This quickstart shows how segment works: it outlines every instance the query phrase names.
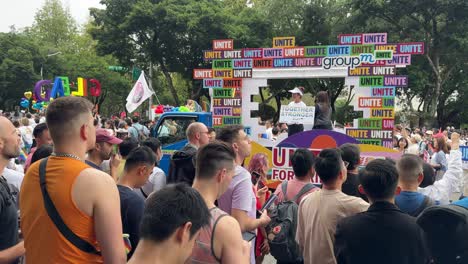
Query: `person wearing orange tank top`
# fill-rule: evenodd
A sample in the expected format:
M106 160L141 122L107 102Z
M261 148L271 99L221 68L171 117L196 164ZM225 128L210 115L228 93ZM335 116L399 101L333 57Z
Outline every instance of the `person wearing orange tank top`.
M90 167L84 163L86 152L94 147L96 137L92 113L92 104L85 98L69 96L56 99L49 105L46 115L46 120L50 135L54 144L54 152L48 159L45 171L46 190L64 223L74 234L94 247L100 254L87 253L81 250L64 237L51 219L45 207L39 179L39 170L40 162L34 163L28 170L24 178L21 190L23 194L20 198L21 229L25 240L26 256L26 263L126 263L125 249L122 237L122 226L120 214L120 204L119 195L115 183L111 177L105 173Z
M230 216L225 212L215 206L215 200L221 196L228 188L234 175L235 169L235 159L236 155L232 146L222 142L213 142L200 148L197 154L196 169L196 176L193 184L193 188L199 191L210 211L211 217L210 224L202 229L197 239L191 256L188 263L199 264L222 263L238 263L242 264L250 263L250 247L248 243L243 240L239 224L236 219Z

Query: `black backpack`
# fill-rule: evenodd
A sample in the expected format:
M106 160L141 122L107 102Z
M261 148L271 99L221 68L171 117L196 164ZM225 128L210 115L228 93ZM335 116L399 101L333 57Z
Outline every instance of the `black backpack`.
M175 152L172 156L170 162L169 170L167 178L167 184L173 183L177 183L184 182L191 186L192 186L194 180L195 174L195 162L197 150L192 146L188 145L180 150Z
M270 248L270 253L277 261L290 262L298 261L302 259L302 255L299 249L299 247L295 240L296 235L297 223L298 205L297 201L300 197L316 187L311 183L306 184L293 198L292 200L286 200L287 188L288 181L284 181L281 185L284 201L280 203L275 207L272 210L269 215L272 221L267 225L266 230Z
M468 263L468 242L467 238L468 232L468 209L458 205L433 206L428 208L417 218L417 222L424 232L428 248L429 248L430 254L435 264L455 264Z

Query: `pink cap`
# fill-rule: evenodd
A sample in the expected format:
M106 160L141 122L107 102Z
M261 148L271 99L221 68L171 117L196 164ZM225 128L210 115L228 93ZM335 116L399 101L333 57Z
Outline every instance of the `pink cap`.
M105 129L97 129L96 132L96 143L106 142L112 144L119 144L123 141L122 140L112 135L111 135L109 131Z

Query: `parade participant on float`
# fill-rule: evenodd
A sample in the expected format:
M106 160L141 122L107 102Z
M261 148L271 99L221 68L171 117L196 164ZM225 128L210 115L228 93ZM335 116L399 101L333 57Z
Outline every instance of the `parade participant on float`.
M296 87L288 92L292 93L292 97L293 101L288 104L288 106L293 107L306 107L306 104L302 101L302 97L304 92L304 87ZM288 137L300 132L304 131L304 127L303 124L288 124Z
M332 130L332 123L331 121L332 109L330 105L330 101L328 95L326 91L320 91L317 95L315 101L315 107L314 124L313 129L325 129Z

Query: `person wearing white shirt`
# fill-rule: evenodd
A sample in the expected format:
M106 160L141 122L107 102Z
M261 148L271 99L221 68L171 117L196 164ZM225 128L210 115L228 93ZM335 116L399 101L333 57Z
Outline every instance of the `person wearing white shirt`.
M150 194L159 190L166 186L166 176L163 170L159 168L156 163L156 165L153 170L146 183L141 187L134 190L138 195L144 199L146 199ZM141 141L141 145L149 147L154 153L158 164L163 155L160 141L158 139L149 137L142 142Z
M273 135L272 130L273 129L272 122L271 120L268 120L265 122L266 130L265 132L267 136L267 139L271 140L273 139Z
M295 107L306 107L306 104L302 101L302 97L304 92L304 87L296 87L288 92L292 93L292 97L293 101L288 104L288 106ZM288 124L288 137L300 132L304 131L304 127L303 124Z
M462 155L459 149L459 133L452 133L452 146L449 157L448 162L448 168L441 180L435 181L433 185L428 186L424 188L419 188L418 191L423 194L442 204L450 204L450 197L453 192L459 192L460 187L460 183L462 180L463 175L462 162Z

